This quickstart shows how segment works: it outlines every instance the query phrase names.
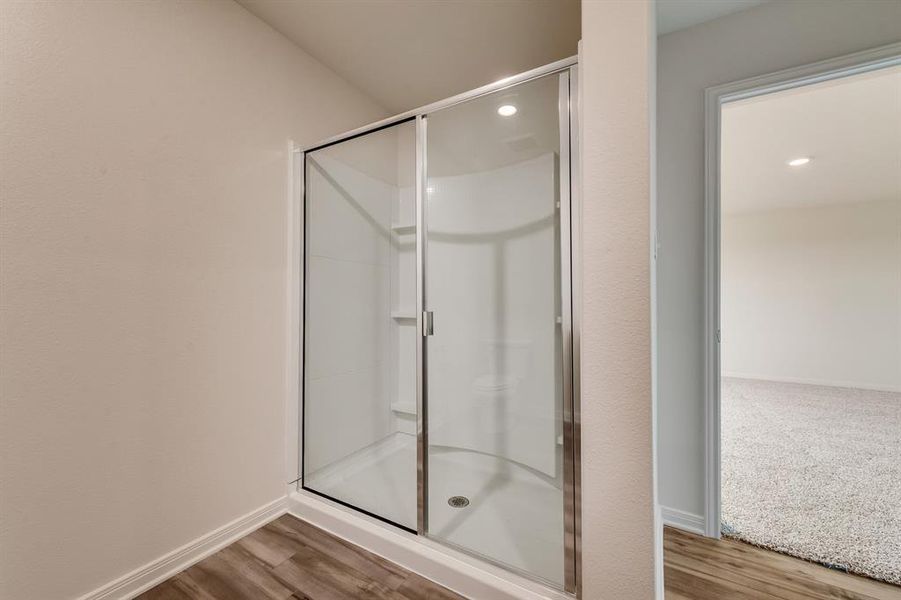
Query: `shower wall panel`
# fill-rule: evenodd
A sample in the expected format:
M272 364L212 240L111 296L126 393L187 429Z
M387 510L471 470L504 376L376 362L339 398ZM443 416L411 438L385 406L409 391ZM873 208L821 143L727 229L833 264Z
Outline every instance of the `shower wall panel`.
M550 152L539 157L476 173L429 179L429 268L442 275L429 283L437 333L429 345L432 363L444 367L430 369L429 423L430 445L473 449L522 463L554 477L557 473L556 447L559 433L555 352L556 335L555 242L556 156ZM548 283L536 288L535 281Z

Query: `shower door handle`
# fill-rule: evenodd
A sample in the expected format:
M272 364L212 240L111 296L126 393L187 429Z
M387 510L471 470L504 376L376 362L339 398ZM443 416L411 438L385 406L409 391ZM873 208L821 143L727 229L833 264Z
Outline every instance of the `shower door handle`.
M425 337L433 335L433 311L423 311L422 316L422 333L423 337Z

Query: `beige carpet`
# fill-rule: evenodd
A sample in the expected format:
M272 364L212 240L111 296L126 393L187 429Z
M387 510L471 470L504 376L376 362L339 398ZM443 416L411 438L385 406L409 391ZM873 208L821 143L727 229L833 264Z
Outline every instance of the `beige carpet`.
M725 535L840 569L901 585L901 393L723 378L722 397L722 515Z

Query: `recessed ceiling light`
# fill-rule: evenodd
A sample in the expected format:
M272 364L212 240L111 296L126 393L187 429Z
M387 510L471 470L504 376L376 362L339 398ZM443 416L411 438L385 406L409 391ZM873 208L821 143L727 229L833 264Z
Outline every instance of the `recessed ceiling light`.
M804 165L810 162L811 159L808 157L801 157L790 160L787 163L789 166L796 167Z
M510 104L506 104L501 106L497 110L498 114L505 117L508 117L516 114L517 110L516 106Z

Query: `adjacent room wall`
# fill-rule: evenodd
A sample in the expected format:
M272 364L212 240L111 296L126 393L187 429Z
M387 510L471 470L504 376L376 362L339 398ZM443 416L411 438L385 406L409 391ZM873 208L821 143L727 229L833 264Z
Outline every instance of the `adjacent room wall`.
M901 3L896 0L821 0L817 2L773 2L661 37L658 44L658 240L660 244L657 269L658 369L658 456L660 504L700 517L704 514L704 399L703 395L704 201L704 126L703 91L707 87L792 67L900 41Z
M722 269L722 372L727 376L901 392L901 199L893 201L847 203L838 205L790 208L724 215L721 242Z
M0 598L52 600L79 596L285 494L285 433L287 318L288 140L305 144L385 116L382 109L235 3L223 1L161 2L2 2L0 20L0 169L0 249L2 322L0 444Z
M581 85L583 216L581 403L582 459L582 537L583 597L587 599L650 599L659 593L660 542L655 520L651 337L651 222L654 77L654 14L651 2L628 0L584 1L582 11Z

